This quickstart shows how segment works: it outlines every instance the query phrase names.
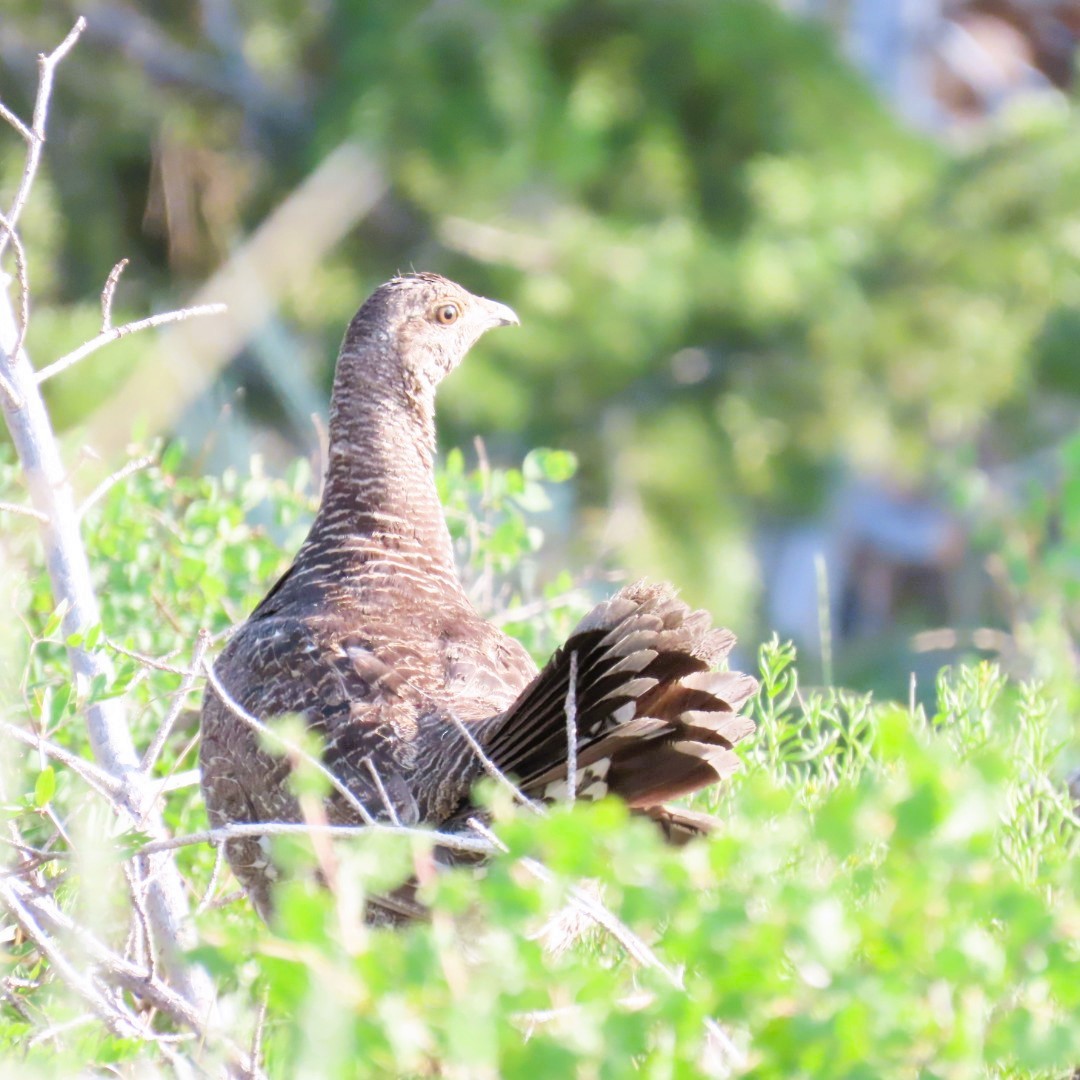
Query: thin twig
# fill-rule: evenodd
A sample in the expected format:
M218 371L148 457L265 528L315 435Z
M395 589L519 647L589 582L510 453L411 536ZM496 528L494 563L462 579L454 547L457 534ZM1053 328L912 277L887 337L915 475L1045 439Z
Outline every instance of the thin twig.
M38 55L39 77L32 122L29 129L19 121L12 125L27 142L27 159L22 178L10 210L6 216L7 224L5 229L0 232L0 256L4 251L28 198L35 179L46 137L45 131L55 69L75 44L85 28L86 20L79 16L70 32L52 53ZM4 118L12 122L13 114L6 112Z
M101 295L102 317L101 331L104 333L112 328L112 307L115 291L122 273L129 263L129 259L124 257L114 266L107 279Z
M389 796L379 772L372 758L369 754L363 760L379 792L381 798L393 825L400 827L401 823L395 807Z
M26 253L19 234L7 217L0 213L0 230L3 230L3 235L10 238L15 262L15 277L19 293L18 334L11 349L12 355L18 355L25 343L29 320L30 302L30 292Z
M184 787L197 785L201 778L201 770L197 767L181 774L174 772L195 748L201 737L201 731L197 728L170 767L170 771L156 782L156 789L136 828L142 828L144 824L155 811L160 801L168 792L182 789ZM176 777L180 778L179 784Z
M198 632L193 652L191 666L173 697L172 704L143 756L140 766L142 772L148 775L153 769L181 712L189 693L202 666L210 641L209 634L204 628Z
M59 933L76 943L81 949L91 968L109 983L127 990L137 999L164 1013L194 1033L203 1041L209 1041L211 1035L204 1018L195 1006L143 968L123 958L64 913L50 898L33 895L25 885L0 879L0 897L16 917L26 933L49 958L66 983L81 994L114 1030L124 1021L124 1027L132 1023L126 1015L117 1012L94 987L92 981L71 965L59 950L53 935ZM226 1037L221 1037L220 1042L240 1071L262 1076L245 1054ZM141 1039L161 1037L136 1022L129 1034Z
M487 840L458 834L433 831L405 826L396 826L385 823L352 826L334 825L319 825L291 822L263 822L255 823L233 824L219 828L149 842L129 857L154 854L196 844L220 844L229 840L267 835L300 835L310 833L320 833L339 838L354 838L376 832L417 838L429 841L437 846L477 855L492 855L497 849Z
M36 372L36 380L39 385L56 375L66 370L86 357L106 346L126 336L144 330L196 317L224 314L227 309L224 304L216 303L185 308L163 313L106 330L71 352Z
M498 767L486 754L469 729L451 709L446 715L464 737L467 743L476 755L487 775L493 779L511 794L517 802L531 810L534 814L541 815L545 813L543 808L525 795Z
M24 400L15 388L11 381L2 373L0 373L0 393L8 400L10 407L14 410L18 410L22 408Z
M121 786L119 781L95 764L74 754L44 737L24 729L7 721L0 720L0 730L21 742L36 749L70 769L78 775L92 787L112 802L120 792Z
M116 485L134 473L156 463L156 455L151 454L129 461L120 469L114 472L101 481L91 492L77 509L77 515L81 522L89 510L97 503Z
M225 850L224 845L218 844L215 850L215 860L210 879L202 898L195 908L194 914L198 916L209 907L213 899L213 895L216 890L219 878L225 864Z
M269 990L265 990L260 1001L255 1027L253 1032L249 1056L253 1069L258 1067L261 1055L263 1034L267 1012Z
M194 674L191 669L168 664L164 660L131 650L118 644L110 638L105 637L102 642L110 649L137 662L147 668L184 677ZM167 656L174 655L175 650L165 655Z
M33 138L32 132L18 116L0 101L0 118L7 123L28 143L32 142Z
M16 849L25 857L41 862L59 860L65 860L70 858L70 853L65 851L51 851L34 847L12 837L5 837L0 834L0 842L8 845Z
M568 606L576 598L584 598L585 593L576 586L554 597L545 597L535 601L503 609L490 615L488 621L501 627L509 623L523 622L548 613L561 606Z
M27 1046L31 1047L64 1033L100 1019L95 1013L91 1012L63 1022L49 1026L37 1033L28 1040Z
M49 519L45 514L31 507L0 501L0 511L6 512L31 518L43 523L48 523Z
M576 650L570 652L569 669L569 683L564 707L567 737L567 800L571 803L576 802L577 788L577 713L576 690L578 663L578 654Z
M140 876L139 869L136 865L126 864L124 870L134 910L137 917L131 921L137 947L135 953L136 961L142 966L148 968L151 978L157 978L156 959L152 931L145 904L145 881Z
M163 778L162 782L158 789L158 794L166 794L197 786L200 782L201 771L197 766L180 772L174 772ZM181 758L190 752L190 748L186 748Z
M48 959L51 967L69 988L82 997L93 1010L117 1035L137 1037L141 1032L137 1026L132 1030L123 1016L118 1016L115 1009L94 985L92 980L83 974L60 950L58 945L39 923L36 913L24 902L13 882L0 877L0 897L29 939L33 941L39 952Z

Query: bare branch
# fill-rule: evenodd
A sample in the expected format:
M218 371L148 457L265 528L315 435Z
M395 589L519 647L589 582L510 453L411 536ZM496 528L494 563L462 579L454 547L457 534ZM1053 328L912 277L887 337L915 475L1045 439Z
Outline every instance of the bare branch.
M6 512L31 518L43 523L48 523L48 517L43 513L31 507L0 501L0 511Z
M77 513L79 520L116 485L134 473L155 464L157 458L153 455L146 455L130 461L121 468L108 476L95 487L78 508Z
M63 357L36 372L36 382L40 385L54 376L66 370L86 357L106 346L126 336L143 330L198 317L224 314L227 310L224 304L213 303L185 308L163 313L106 330Z
M257 1068L262 1052L262 1043L264 1027L267 1013L268 997L269 990L265 990L261 999L252 1038L249 1056L253 1068Z
M85 1013L85 1014L64 1022L52 1025L40 1031L30 1038L27 1045L31 1047L54 1038L66 1032L93 1022L100 1018L93 1013Z
M11 382L4 374L0 373L0 393L6 400L10 408L14 410L22 409L23 404L23 400L20 394L16 390Z
M499 849L486 839L377 822L370 825L345 826L333 825L320 825L292 822L264 822L237 824L149 842L131 856L155 854L197 844L220 844L232 839L279 835L325 834L332 837L353 838L376 832L419 838L445 848L475 855L491 855Z
M199 785L200 779L200 769L196 767L180 772L174 773L164 778L159 788L159 793L168 793Z
M217 1041L225 1050L240 1073L262 1077L262 1072L252 1067L250 1059L229 1040L208 1027L207 1018L190 1002L155 977L152 972L123 958L70 918L50 898L34 894L25 884L0 877L0 897L38 948L46 955L66 984L79 993L113 1030L135 1037L157 1039L161 1037L110 1004L89 978L71 964L59 950L54 935L60 933L76 943L97 973L109 983L122 988L191 1031L202 1041L212 1043Z
M12 125L26 139L28 147L26 163L21 181L10 210L0 231L0 256L5 251L9 239L13 235L35 179L46 137L45 131L55 69L73 47L86 26L86 19L79 17L70 32L51 54L41 54L38 59L39 78L31 128L27 130L20 122ZM11 123L10 113L4 117Z
M94 1012L118 1035L136 1038L143 1033L139 1027L130 1025L126 1018L116 1010L94 984L92 979L82 973L61 951L58 945L40 924L35 911L23 901L13 881L0 877L0 897L27 937L33 941L39 952L49 960L51 967L64 984L84 999Z
M363 759L366 767L378 789L381 799L393 825L402 826L394 804L390 799L380 774L370 754Z
M156 781L156 791L144 811L143 821L147 820L156 811L159 801L167 792L179 789L184 786L192 786L190 782L184 779L184 774L179 774L182 778L179 784L174 783L177 775L174 771L170 771L162 778ZM180 753L173 765L172 770L176 769L196 746L201 736L201 731L196 730ZM188 771L197 774L194 783L198 784L198 779L201 775L200 770L196 768Z
M102 317L102 333L112 329L112 305L115 291L122 273L129 264L129 259L125 257L114 266L107 279L101 295Z
M143 773L150 774L166 743L175 723L202 667L204 658L210 643L209 633L205 630L199 630L193 652L191 669L184 676L180 685L173 697L173 702L142 759L140 767Z
M29 319L30 288L25 249L17 231L4 215L0 215L0 228L5 236L10 237L15 263L15 277L19 293L18 334L11 351L16 354L20 352L25 342Z
M185 677L197 673L188 668L183 668L168 664L163 660L121 646L108 638L104 638L104 643L108 648L120 654L136 661L143 666L153 670L160 671ZM171 651L166 656L175 655Z
M28 144L32 142L33 138L32 132L18 116L0 101L0 118L9 124Z
M219 878L225 864L225 849L223 843L216 846L215 860L211 875L202 898L195 908L195 915L197 916L207 909L213 901Z
M103 769L91 762L74 754L45 738L9 722L0 720L0 729L13 738L41 752L72 770L97 791L115 805L116 800L121 788L120 782Z
M0 402L27 484L31 505L42 517L40 532L52 592L57 605L65 604L61 632L68 638L100 622L100 610L81 536L70 479L29 357L21 346L23 336L10 298L8 282L0 278L0 374L5 392ZM150 786L142 774L121 698L91 700L85 707L86 728L97 766L110 780L106 785L80 759L70 756L64 763L105 788L119 822L130 827L153 801ZM140 864L139 871L147 886L146 908L176 987L204 1016L215 1009L214 989L205 971L188 963L183 953L190 936L187 901L180 875L167 856L161 856L152 866ZM81 18L58 48L39 59L39 80L22 179L0 235L0 254L14 236L40 163L55 67L74 45L86 24ZM98 678L112 679L112 664L107 652L72 644L67 648L75 687L85 688ZM165 834L159 816L147 823L151 836Z
M543 808L525 795L499 768L486 754L466 725L450 710L446 715L463 736L469 746L477 756L486 774L511 794L517 802L531 810L534 814L541 815L545 813Z
M577 788L577 710L576 691L578 664L578 652L574 650L570 653L568 686L564 709L566 720L567 744L567 764L566 768L567 784L567 800L571 803L576 802Z

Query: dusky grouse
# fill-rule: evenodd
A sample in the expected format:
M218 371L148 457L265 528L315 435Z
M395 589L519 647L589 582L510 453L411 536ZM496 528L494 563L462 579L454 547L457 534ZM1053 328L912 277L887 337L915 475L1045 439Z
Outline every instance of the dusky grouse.
M321 507L293 564L227 644L214 669L234 704L261 721L298 713L324 740L326 765L375 818L461 829L470 813L470 792L484 768L451 716L466 725L491 761L537 800L565 797L569 786L567 702L571 671L575 672L576 794L583 799L614 793L656 821L674 843L706 830L706 818L663 804L721 779L738 764L731 747L755 728L737 709L757 690L750 676L713 670L735 643L731 632L712 628L706 612L690 610L667 585L630 584L588 614L540 672L522 645L479 617L460 584L434 480L436 387L486 330L519 322L513 311L431 273L397 277L376 290L352 320L339 353L330 411L329 461ZM202 704L201 780L212 826L301 820L300 809L288 786L289 760L264 749L259 733L210 687ZM260 913L268 915L275 870L259 837L228 839L226 857ZM359 814L338 791L325 805L329 822L357 825ZM394 903L381 916L401 915Z

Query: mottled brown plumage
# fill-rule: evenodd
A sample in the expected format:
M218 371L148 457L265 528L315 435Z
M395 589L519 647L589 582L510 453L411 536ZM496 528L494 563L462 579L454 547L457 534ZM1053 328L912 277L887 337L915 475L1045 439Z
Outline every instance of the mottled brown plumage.
M713 670L734 644L730 632L712 629L705 612L693 612L666 586L630 585L589 613L540 673L521 645L479 617L459 583L433 477L435 387L486 329L518 322L512 311L433 274L414 274L381 286L352 319L339 356L331 406L329 463L321 509L295 561L230 641L214 668L234 703L262 721L298 712L325 740L325 763L376 818L457 828L470 813L470 791L483 769L451 715L467 725L492 761L536 799L564 797L568 789L566 705L571 671L575 670L577 796L591 799L613 792L653 819L675 843L708 829L707 819L662 804L720 779L737 765L732 746L754 729L736 710L757 688L749 676ZM287 785L288 761L263 749L251 727L211 689L203 702L201 754L202 782L212 825L301 820ZM227 858L261 914L268 913L274 872L264 843L239 838L226 844ZM357 824L357 812L336 792L326 803L331 822Z

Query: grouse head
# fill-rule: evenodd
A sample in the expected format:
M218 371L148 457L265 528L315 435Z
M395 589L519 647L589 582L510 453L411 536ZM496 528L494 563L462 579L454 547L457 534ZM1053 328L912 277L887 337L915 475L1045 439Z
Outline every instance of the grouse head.
M517 315L507 306L472 294L454 282L433 273L415 273L394 278L376 290L357 313L348 331L343 352L356 351L375 353L382 362L390 359L406 379L430 392L460 362L469 349L484 332L495 327L520 324Z

